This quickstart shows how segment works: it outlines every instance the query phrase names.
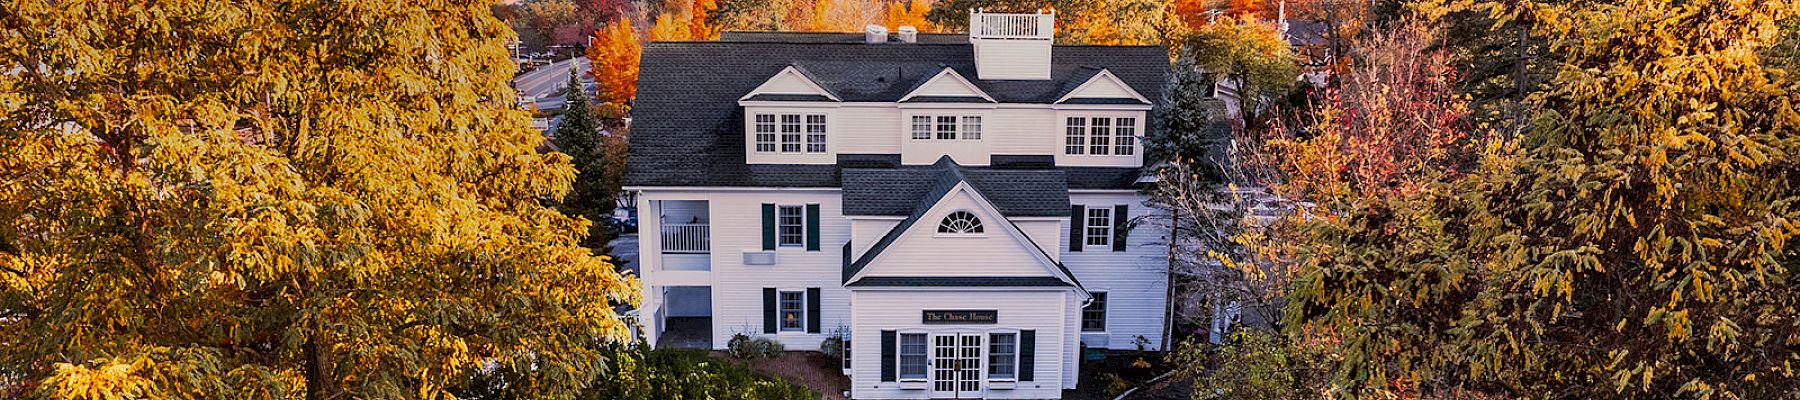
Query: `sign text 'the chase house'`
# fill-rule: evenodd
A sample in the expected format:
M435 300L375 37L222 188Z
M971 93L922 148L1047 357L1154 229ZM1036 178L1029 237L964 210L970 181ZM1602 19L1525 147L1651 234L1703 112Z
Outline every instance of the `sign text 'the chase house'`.
M963 323L974 324L997 324L997 310L923 310L923 323L930 324L959 324Z

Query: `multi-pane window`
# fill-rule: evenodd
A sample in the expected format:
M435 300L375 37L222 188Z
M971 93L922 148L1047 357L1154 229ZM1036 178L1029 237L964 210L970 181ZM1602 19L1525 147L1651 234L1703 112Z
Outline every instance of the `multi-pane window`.
M1065 155L1114 155L1131 156L1137 153L1136 146L1138 142L1137 134L1139 130L1137 126L1138 118L1132 117L1067 117L1065 121Z
M759 153L827 153L827 116L823 114L755 114L752 127L754 135L755 150Z
M777 149L776 116L772 114L757 114L755 117L755 123L754 128L756 152L775 152Z
M802 331L805 329L804 322L805 321L804 308L805 292L801 291L781 291L779 294L779 310L781 317L780 327L782 331Z
M826 119L825 115L806 115L806 138L807 152L812 153L822 153L826 152Z
M1116 138L1114 155L1135 155L1136 133L1136 118L1121 117L1115 119L1115 124L1114 133Z
M912 116L912 139L917 140L928 140L932 138L932 116Z
M990 337L989 360L988 374L990 379L1012 379L1016 378L1017 333L992 333Z
M1095 155L1105 155L1110 154L1110 146L1111 118L1100 117L1090 118L1090 130L1089 134L1090 150L1090 154Z
M936 116L937 124L937 139L942 140L953 140L957 138L957 117L953 116Z
M1108 207L1088 207L1087 212L1085 230L1085 246L1110 246L1112 237L1113 221L1112 209Z
M927 335L922 333L904 333L899 335L900 342L899 357L899 380L925 380L927 375Z
M929 115L911 116L910 125L910 137L914 140L958 140L960 131L960 140L981 140L983 120L981 116Z
M961 118L962 124L962 139L967 140L980 140L982 124L981 117L977 116L965 116Z
M803 212L804 206L779 206L778 211L778 226L779 232L778 237L780 246L804 246L804 240L805 222Z
M1107 292L1090 292L1093 297L1093 301L1082 309L1081 320L1081 327L1082 331L1097 332L1106 330L1106 314Z
M1086 118L1082 117L1068 117L1066 124L1066 134L1065 153L1071 155L1078 155L1085 154L1086 144Z
M938 233L961 234L976 234L984 232L981 222L978 217L967 211L957 211L948 215L942 220L938 229Z
M781 151L784 153L796 153L801 152L801 115L795 114L783 114L781 117L781 133L780 137L781 145Z

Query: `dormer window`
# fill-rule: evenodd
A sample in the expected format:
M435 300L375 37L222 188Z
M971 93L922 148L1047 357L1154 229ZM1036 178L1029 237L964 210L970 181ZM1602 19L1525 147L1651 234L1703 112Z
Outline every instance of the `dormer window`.
M1075 116L1065 119L1065 155L1124 156L1135 156L1137 140L1138 119L1134 117Z
M827 153L827 118L825 114L787 113L759 113L754 115L753 122L755 151L759 153L810 154Z
M941 222L937 232L943 234L978 234L983 233L983 227L978 217L971 213L966 211L956 211L945 217Z
M916 115L911 117L911 139L918 141L936 140L941 141L953 141L958 140L977 141L981 140L982 128L982 117L973 115Z

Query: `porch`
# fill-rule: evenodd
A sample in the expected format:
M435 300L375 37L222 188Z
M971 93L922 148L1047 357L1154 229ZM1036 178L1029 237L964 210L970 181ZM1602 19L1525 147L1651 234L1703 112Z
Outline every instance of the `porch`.
M662 200L652 201L658 213L657 228L662 270L677 271L710 271L711 259L711 246L709 202L705 200Z

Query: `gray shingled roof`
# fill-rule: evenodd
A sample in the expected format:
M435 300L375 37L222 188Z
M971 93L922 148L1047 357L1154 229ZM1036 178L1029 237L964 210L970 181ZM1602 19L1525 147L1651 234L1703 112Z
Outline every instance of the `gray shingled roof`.
M885 170L846 170L845 199L846 215L891 215L887 214L856 214L849 209L859 202L879 203L875 206L854 206L885 212L896 206L909 203L904 219L882 237L858 258L850 258L850 243L845 244L842 280L847 283L922 218L924 214L960 183L969 182L971 188L1008 216L1069 216L1067 190L1063 188L1046 188L1053 185L1040 178L1028 177L1057 172L1043 171L972 169L958 165L947 155L928 168L909 168ZM885 283L870 286L943 286L947 281L911 277L902 279L883 278ZM905 190L919 195L897 196L880 196L875 192L880 190ZM1073 274L1059 262L1055 267L1079 288ZM996 198L1005 198L1020 214L1009 214ZM1038 245L1032 242L1032 247L1046 258L1054 259ZM893 179L904 183L886 184L877 179ZM1010 221L1004 221L1015 230L1020 229ZM916 285L901 285L911 281ZM1010 286L996 284L987 286ZM1053 206L1055 211L1047 210Z
M842 171L844 215L867 216L905 216L921 211L958 182L968 181L1005 216L1065 216L1069 213L1067 186L1063 172L1058 170L1014 170L958 166L945 156L935 165L875 169L847 168Z
M996 100L1007 103L1050 103L1104 67L1147 98L1158 99L1170 70L1165 49L1159 46L1054 46L1050 80L976 80L972 46L963 41L921 34L920 43L861 44L860 34L808 34L761 32L730 33L728 40L701 42L654 42L645 46L640 67L638 94L632 109L633 123L625 185L634 186L840 187L839 165L746 165L744 152L743 113L736 101L783 68L793 64L844 101L895 102L912 87L947 67L955 70ZM1067 172L1068 188L1133 188L1139 168L1089 168L1077 174L1070 168L1059 168Z

